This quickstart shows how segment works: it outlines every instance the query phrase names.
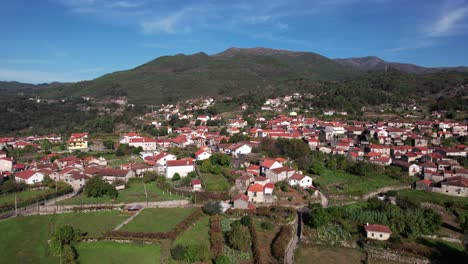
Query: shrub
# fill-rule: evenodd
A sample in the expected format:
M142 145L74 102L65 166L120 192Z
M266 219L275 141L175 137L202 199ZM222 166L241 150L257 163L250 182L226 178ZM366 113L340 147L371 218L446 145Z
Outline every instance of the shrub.
M179 173L175 173L173 176L172 180L175 181L177 181L181 179L181 177Z
M206 246L202 245L188 245L186 248L184 255L184 259L185 261L190 263L207 260L209 257L208 249Z
M221 211L221 206L219 201L210 201L206 203L205 204L203 207L203 211L207 214L212 215L219 214Z
M247 216L242 217L241 220L242 225L247 226L248 226L252 225L253 221L251 217L247 215Z
M222 232L221 227L221 223L218 215L215 215L210 217L210 239L212 252L214 256L218 256L223 253L222 252L222 248L224 241Z
M183 261L185 258L185 254L187 250L187 247L183 245L178 244L173 248L169 251L171 251L171 255L174 260Z
M76 258L77 260L77 253L74 247L70 245L66 244L68 245L64 245L62 251L62 255L61 253L63 263L71 264L76 263L77 263Z
M215 261L213 262L216 264L231 264L231 261L229 257L222 255L224 256L220 256L216 257Z
M89 197L100 197L106 195L107 195L113 198L116 198L118 194L114 186L106 182L100 177L93 177L85 183L84 187L84 191L88 198Z
M272 252L274 257L281 261L283 261L283 260L285 256L285 251L291 237L292 232L292 228L288 225L283 225L285 226L282 226L279 232L275 238L272 244Z
M262 229L265 230L272 230L273 228L273 224L269 222L262 222L261 225Z
M147 183L155 181L158 175L154 172L145 172L143 175L143 179L144 183Z
M241 224L240 221L236 221L231 224L232 227L228 234L228 242L230 246L231 247L237 250L242 251L246 251L250 245L250 238L249 233L246 227Z

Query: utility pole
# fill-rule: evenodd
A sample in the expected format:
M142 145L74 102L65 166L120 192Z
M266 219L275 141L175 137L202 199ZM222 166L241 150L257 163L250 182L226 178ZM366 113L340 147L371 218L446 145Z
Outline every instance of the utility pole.
M148 209L148 202L149 204L148 200L148 196L146 188L146 184L144 182L144 188L146 199L146 205Z

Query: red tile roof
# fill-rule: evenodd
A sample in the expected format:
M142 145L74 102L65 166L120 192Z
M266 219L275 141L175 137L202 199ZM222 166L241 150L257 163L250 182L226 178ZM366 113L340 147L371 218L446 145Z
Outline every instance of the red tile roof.
M250 186L249 185L248 191L251 192L263 192L264 188L265 187L259 184L254 184Z
M391 233L390 234L392 233L389 227L385 225L371 224L369 224L365 226L365 230L369 232L369 231L372 232Z
M15 177L20 178L26 180L30 178L35 174L37 173L34 171L28 170L24 170L26 171L22 171L15 174Z
M246 201L247 203L248 199L248 196L244 194L239 194L235 196L234 195L233 201L238 200L240 199Z
M193 162L189 160L168 160L170 161L166 161L168 162L166 163L168 167L184 166L188 166L192 165L193 167Z

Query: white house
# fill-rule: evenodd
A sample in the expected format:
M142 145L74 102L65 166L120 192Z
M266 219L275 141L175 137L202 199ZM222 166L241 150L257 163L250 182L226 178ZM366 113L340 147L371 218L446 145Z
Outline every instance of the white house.
M201 191L202 189L202 183L200 179L195 179L191 181L191 186L192 184L193 191Z
M240 142L240 143L235 144L230 146L229 149L232 156L237 157L240 155L250 154L252 152L252 148L249 144Z
M365 227L366 235L366 237L370 239L381 240L387 240L389 239L392 232L391 231L389 227L384 225L370 224L367 223Z
M3 157L4 158L0 158L0 171L6 171L11 172L13 167L13 160L11 158Z
M142 137L144 138L134 138L129 141L128 145L136 148L140 147L144 150L142 151L147 151L156 150L157 148L157 140L150 138L146 138Z
M302 188L307 188L312 187L312 178L303 174L295 173L294 175L289 178L288 182L290 186L298 186Z
M188 175L190 172L194 171L194 164L193 160L189 159L185 159L181 160L171 160L167 161L166 166L166 172L165 174L167 179L172 179L175 173L179 173L180 177L184 177Z
M44 176L42 173L29 170L24 170L26 171L22 171L15 174L15 178L16 182L23 182L27 184L31 185L42 182L44 178Z
M210 153L204 149L203 148L199 149L199 150L195 152L195 156L197 160L205 160L211 157L211 153Z

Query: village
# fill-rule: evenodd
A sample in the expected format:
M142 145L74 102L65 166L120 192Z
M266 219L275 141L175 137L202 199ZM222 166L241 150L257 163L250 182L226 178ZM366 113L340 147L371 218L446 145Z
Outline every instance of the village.
M32 135L25 137L0 137L0 184L12 183L25 184L20 190L7 193L11 198L0 204L0 209L5 218L36 213L43 209L59 211L60 206L67 208L78 207L96 211L99 206L117 205L130 211L138 211L164 201L179 201L168 207L202 206L209 207L211 202L217 202L221 212L238 215L255 213L274 208L289 208L297 210L315 211L309 204L319 204L323 208L359 204L373 198L394 202L395 191L410 194L422 192L424 197L440 197L466 199L468 192L467 145L463 144L468 132L468 124L439 118L434 113L428 118L402 118L383 121L350 120L346 111L325 110L318 116L312 118L309 108L296 107L295 101L309 95L296 94L266 100L259 114L248 111L250 105L244 104L234 111L215 114L203 111L218 103L214 98L191 99L178 104L152 107L152 111L138 118L140 126L116 133L94 135L85 131L64 135ZM395 231L390 226L376 223L362 223L367 239L388 240ZM91 197L88 190L96 177L113 189ZM288 262L289 239L282 259ZM48 189L47 195L33 195ZM299 213L300 218L306 218L304 213ZM301 223L294 229L303 229ZM21 193L27 193L27 197L22 198Z

